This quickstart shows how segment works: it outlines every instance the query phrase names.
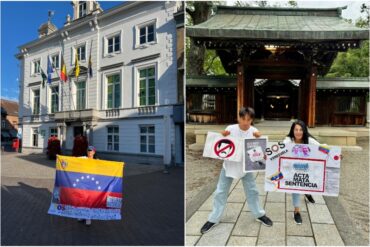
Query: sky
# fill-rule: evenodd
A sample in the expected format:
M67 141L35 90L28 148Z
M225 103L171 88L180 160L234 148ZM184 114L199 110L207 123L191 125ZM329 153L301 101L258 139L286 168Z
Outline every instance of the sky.
M36 39L38 36L38 29L42 23L46 22L48 18L48 10L53 10L55 13L51 21L59 28L63 27L67 14L73 15L73 11L71 1L45 1L41 2L29 1L22 2L0 1L1 17L1 98L9 99L18 101L19 89L18 81L19 75L19 64L15 56L19 51L16 47ZM343 10L342 14L343 18L356 20L361 16L360 7L364 1L359 0L355 1L327 1L297 0L298 7L322 8L348 6L346 10ZM99 1L102 8L106 10L122 3L122 1ZM269 0L271 6L278 1L283 5L288 1ZM227 5L235 5L235 0L227 1Z
M19 51L17 47L38 38L38 28L48 20L48 10L54 10L54 15L51 22L56 25L58 29L62 28L66 20L67 13L73 18L73 9L71 3L73 1L45 1L41 2L31 1L19 1L15 2L7 1L0 1L1 15L1 98L18 101L19 89L18 83L19 73L19 63L15 56ZM103 10L106 10L122 3L122 1L98 1Z

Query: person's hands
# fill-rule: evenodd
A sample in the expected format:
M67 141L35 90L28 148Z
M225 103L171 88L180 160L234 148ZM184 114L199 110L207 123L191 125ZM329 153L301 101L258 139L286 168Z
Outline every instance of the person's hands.
M259 138L261 135L262 134L258 131L257 131L253 133L253 136L257 138Z
M230 135L230 131L225 130L220 133L225 137L229 135Z

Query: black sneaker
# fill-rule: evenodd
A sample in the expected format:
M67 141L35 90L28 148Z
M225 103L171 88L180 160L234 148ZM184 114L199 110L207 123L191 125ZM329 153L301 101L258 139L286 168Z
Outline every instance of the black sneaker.
M309 194L305 194L306 199L311 203L315 203L315 201L311 195Z
M201 232L202 234L206 233L212 229L216 224L217 223L214 223L207 221L203 226L201 229Z
M294 219L296 224L302 224L302 220L301 216L299 212L295 212L293 213Z
M273 225L273 222L265 215L261 217L256 219L256 221L261 222L264 226L268 226L269 227Z

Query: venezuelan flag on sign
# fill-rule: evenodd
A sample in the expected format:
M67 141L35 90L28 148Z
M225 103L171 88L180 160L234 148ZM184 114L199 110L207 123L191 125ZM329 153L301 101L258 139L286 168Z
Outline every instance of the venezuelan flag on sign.
M123 174L124 162L119 162L73 157L57 155L55 186L53 192L51 204L48 213L67 217L93 219L109 220L114 219L121 219L120 211L122 203L123 187Z

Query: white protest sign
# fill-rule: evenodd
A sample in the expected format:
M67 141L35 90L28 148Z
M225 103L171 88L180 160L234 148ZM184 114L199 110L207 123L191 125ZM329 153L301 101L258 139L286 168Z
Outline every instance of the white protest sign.
M265 170L266 162L264 157L265 155L265 151L267 144L267 137L262 137L260 138L244 139L244 152L245 150L244 158L244 162L243 171L246 172L254 172L263 171Z
M304 144L296 144L292 143L286 144L279 142L277 143L269 143L266 149L267 161L266 159L265 188L266 191L276 191L292 193L309 194L317 194L334 196L338 196L339 192L340 170L341 151L340 147L334 146L323 146Z
M231 161L238 162L242 162L242 139L229 136L224 137L219 133L212 132L208 132L203 152L203 156L206 157L218 159Z

